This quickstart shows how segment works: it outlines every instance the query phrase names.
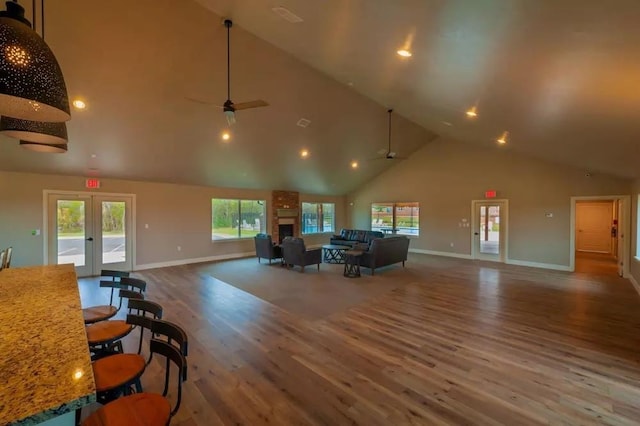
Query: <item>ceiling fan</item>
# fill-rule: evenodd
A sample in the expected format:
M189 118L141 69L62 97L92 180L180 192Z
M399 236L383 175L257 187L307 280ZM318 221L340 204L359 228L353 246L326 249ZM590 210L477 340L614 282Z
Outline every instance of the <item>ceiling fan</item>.
M378 151L378 154L383 155L382 157L378 157L375 159L398 160L403 160L407 158L398 156L395 151L391 151L391 115L394 109L390 109L386 112L388 112L388 146L386 150L382 149Z
M231 100L230 89L230 30L233 24L233 22L229 19L224 19L224 25L227 30L227 99L221 107L226 117L229 126L233 125L236 121L235 114L236 111L267 106L269 105L265 100L256 100L239 103L235 103ZM208 102L192 98L187 98L193 101L200 103L211 104Z

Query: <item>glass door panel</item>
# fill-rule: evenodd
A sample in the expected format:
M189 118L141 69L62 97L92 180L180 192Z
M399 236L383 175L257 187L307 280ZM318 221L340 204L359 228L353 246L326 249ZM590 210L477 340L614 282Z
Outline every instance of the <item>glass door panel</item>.
M125 221L126 203L123 201L101 201L102 222L102 230L102 265L124 262L126 259L126 232Z
M484 260L505 261L504 247L505 243L505 232L506 202L496 202L474 201L473 216L473 258Z
M55 196L49 199L50 218L49 223L49 243L48 247L50 264L74 264L76 268L76 273L80 276L90 275L93 270L93 236L91 230L91 203L89 197L71 197Z

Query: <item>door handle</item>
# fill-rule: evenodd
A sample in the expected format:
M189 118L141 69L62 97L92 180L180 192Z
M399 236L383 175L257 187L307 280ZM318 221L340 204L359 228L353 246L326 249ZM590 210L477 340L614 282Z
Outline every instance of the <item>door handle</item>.
M90 238L86 238L86 241L93 241L93 237L88 237Z
M479 234L479 232L474 232L474 235L478 236Z

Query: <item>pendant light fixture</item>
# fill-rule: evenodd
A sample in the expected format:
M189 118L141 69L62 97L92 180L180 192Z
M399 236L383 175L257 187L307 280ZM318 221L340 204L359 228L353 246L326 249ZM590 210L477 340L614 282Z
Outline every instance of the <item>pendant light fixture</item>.
M25 141L20 140L20 146L28 150L39 152L48 153L66 153L68 149L66 144L47 144Z
M24 16L24 9L14 0L6 2L7 11L0 11L0 115L13 117L25 120L52 122L64 122L71 118L67 91L62 72L58 63L51 50L40 36L32 29L31 24Z
M0 120L0 133L13 138L33 142L47 144L66 144L68 140L66 123L58 123L35 121L24 120L3 116Z

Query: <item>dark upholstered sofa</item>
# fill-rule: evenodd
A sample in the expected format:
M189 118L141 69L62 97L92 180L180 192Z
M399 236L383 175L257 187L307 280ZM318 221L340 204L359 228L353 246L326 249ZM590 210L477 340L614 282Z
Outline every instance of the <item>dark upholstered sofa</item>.
M403 266L407 258L410 239L405 236L392 236L385 238L377 238L372 241L368 250L364 252L360 260L361 267L370 268L373 276L376 268L402 262Z
M363 247L365 248L369 246L372 241L377 238L384 238L384 233L377 231L360 230L346 229L342 229L339 235L333 235L330 239L330 244L350 246L355 248L357 246L358 248ZM362 246L366 243L366 247Z
M301 272L304 272L305 266L316 264L319 271L322 260L322 248L307 250L303 239L295 237L285 237L281 245L283 256L283 260L288 269L292 265L301 266Z
M268 259L270 264L273 259L277 259L282 258L282 254L281 247L273 244L271 235L260 233L254 237L256 253L259 263L261 258Z

